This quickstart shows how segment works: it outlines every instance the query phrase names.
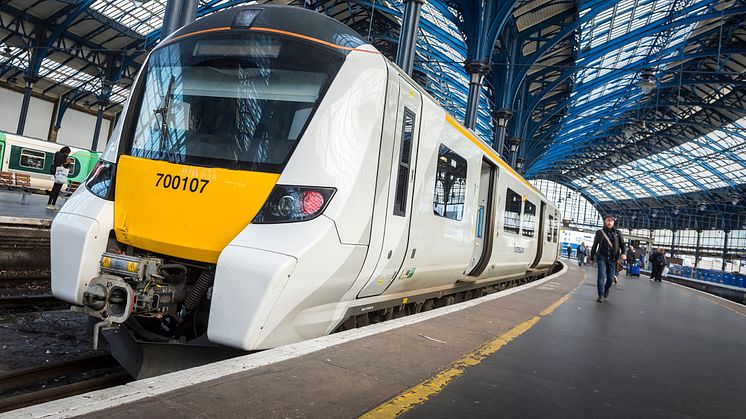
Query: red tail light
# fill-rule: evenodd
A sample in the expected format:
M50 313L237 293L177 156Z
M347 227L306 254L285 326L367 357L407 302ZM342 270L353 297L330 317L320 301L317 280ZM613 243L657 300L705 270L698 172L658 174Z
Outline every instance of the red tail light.
M314 190L310 191L306 191L301 193L301 211L303 214L310 215L314 214L320 211L324 206L325 200L322 194L317 191Z
M292 222L309 220L315 218L320 215L328 204L336 189L330 188L276 185L262 208L254 218L253 223L263 224Z

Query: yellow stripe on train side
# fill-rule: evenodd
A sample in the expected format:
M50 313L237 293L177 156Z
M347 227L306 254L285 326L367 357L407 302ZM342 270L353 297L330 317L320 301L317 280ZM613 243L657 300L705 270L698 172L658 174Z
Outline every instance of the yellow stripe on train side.
M280 174L190 166L130 156L120 156L116 174L115 199L115 233L120 242L142 249L190 260L215 263L221 251L254 217L262 207L278 179Z
M531 190L538 192L536 188L527 181L519 174L499 157L495 152L472 134L461 124L446 112L446 120L455 128L477 146L486 154L506 170L512 174Z

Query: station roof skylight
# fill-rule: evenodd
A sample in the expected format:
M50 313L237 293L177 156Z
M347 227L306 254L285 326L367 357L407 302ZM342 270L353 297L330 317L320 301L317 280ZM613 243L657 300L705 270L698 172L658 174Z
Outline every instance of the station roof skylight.
M638 199L647 197L673 195L732 186L743 183L746 178L746 117L745 117L722 128L663 152L622 165L602 173L586 176L571 182L579 189L584 190L595 199L599 201Z

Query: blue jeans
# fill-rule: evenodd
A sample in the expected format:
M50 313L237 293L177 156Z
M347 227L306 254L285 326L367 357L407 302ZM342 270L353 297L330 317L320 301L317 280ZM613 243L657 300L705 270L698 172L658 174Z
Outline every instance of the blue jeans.
M608 292L613 283L614 276L616 275L616 261L613 259L609 259L605 256L599 255L597 260L598 264L597 283L598 296L602 297L605 292Z
M585 257L585 253L579 253L578 256L578 264L580 267L584 263Z

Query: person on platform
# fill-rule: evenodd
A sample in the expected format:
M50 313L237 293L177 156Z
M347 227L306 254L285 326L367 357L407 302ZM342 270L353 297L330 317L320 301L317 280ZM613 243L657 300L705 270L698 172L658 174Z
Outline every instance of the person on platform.
M620 257L622 261L626 260L626 249L622 233L614 227L615 219L609 215L604 218L604 227L596 232L590 254L591 261L597 263L597 287L598 295L597 302L602 302L602 299L608 299L610 287L612 286L616 273L616 264Z
M629 245L627 250L626 257L627 262L626 267L626 276L629 276L631 267L636 263L636 257L635 250L632 245Z
M652 265L651 276L651 281L662 282L661 276L666 262L665 257L665 249L660 248L650 256L650 261Z
M567 248L567 258L569 259L571 258L572 248L571 244L568 243Z
M48 203L46 207L48 209L58 209L56 202L61 190L63 183L58 181L57 172L58 168L62 167L68 170L71 166L72 160L68 157L72 150L68 146L64 146L61 150L55 153L52 166L50 172L55 178L55 182L49 196Z
M585 262L586 252L587 254L587 249L585 244L583 240L579 246L577 252L578 266L582 266Z

